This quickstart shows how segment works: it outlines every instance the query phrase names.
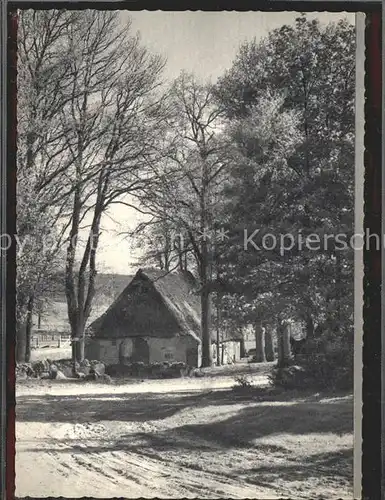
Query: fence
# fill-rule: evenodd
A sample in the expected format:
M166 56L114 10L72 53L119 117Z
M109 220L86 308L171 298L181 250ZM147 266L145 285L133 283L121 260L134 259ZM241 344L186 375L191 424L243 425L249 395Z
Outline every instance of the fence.
M31 348L59 347L57 348L64 347L69 347L71 344L71 337L68 333L53 332L43 331L41 332L37 332L32 335L31 342Z

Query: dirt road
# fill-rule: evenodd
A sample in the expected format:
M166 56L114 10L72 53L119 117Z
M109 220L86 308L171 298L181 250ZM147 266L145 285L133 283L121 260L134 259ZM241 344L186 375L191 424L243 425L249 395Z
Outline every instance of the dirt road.
M152 380L139 385L141 393L134 392L134 388L91 385L85 387L58 383L28 389L21 387L18 393L17 423L16 496L110 497L119 495L128 498L276 498L284 497L299 498L352 498L352 399L348 397L325 400L310 399L306 400L256 401L235 397L233 392L226 390L199 389L185 388L186 381L180 380L172 384L167 393L162 384Z

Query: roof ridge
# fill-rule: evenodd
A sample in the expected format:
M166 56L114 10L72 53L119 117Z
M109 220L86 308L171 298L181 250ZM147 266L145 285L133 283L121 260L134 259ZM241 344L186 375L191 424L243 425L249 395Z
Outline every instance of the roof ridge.
M119 336L120 332L126 336L133 336L148 328L155 337L158 325L160 336L167 334L167 328L171 328L170 335L177 334L180 328L180 334L190 335L200 342L200 302L194 292L195 279L193 275L178 270L166 271L154 268L139 268L132 279L117 298L111 304L106 311L89 326L90 330L110 332L108 336ZM141 280L149 282L165 308L169 311L170 319L163 321L159 315L159 310L156 305L156 298L151 299L151 294L142 303L140 297L141 291L136 287L135 280L139 284ZM154 325L151 325L151 317L153 313ZM169 320L171 326L166 326ZM127 330L124 325L130 325ZM151 301L155 301L153 307Z

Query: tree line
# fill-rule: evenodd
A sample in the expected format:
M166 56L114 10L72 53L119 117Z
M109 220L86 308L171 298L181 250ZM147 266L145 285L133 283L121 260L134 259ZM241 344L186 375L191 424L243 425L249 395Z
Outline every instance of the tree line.
M165 60L147 50L128 24L121 28L117 11L21 11L19 20L18 133L18 237L31 237L18 253L17 314L18 359L30 356L31 313L49 294L58 269L64 271L69 323L73 341L73 360L84 358L84 333L94 300L98 248L103 219L114 204L135 208L147 216L131 235L145 251L143 261L166 270L191 270L198 277L201 302L202 366L211 365L211 332L214 327L237 329L252 324L261 343L261 332L284 325L288 318L302 323L309 339L327 339L347 345L352 334L353 280L353 250L340 251L333 243L317 251L295 246L288 250L259 248L264 234L289 234L297 239L316 234L322 239L325 234L352 233L354 197L354 27L344 21L324 26L301 15L295 22L270 32L266 39L243 42L231 67L214 83L200 82L194 75L183 72L171 83L164 78ZM245 250L245 232L256 235L252 244ZM49 237L54 243L48 247L41 242Z

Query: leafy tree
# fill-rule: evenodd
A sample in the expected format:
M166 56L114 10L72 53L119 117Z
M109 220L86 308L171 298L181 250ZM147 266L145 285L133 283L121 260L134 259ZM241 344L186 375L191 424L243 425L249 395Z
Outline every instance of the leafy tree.
M233 137L241 156L232 171L234 183L233 196L229 203L231 216L228 223L233 227L249 222L249 228L261 229L259 238L267 227L275 234L292 234L297 241L314 233L323 241L324 235L343 233L350 237L353 228L354 174L353 144L354 130L354 27L343 21L323 27L316 21L308 21L305 16L299 16L294 26L285 26L270 33L266 39L258 43L254 41L243 44L232 67L220 80L215 91L216 97L225 110L231 126L254 117L256 107L266 99L282 99L277 109L277 118L288 112L294 113L295 118L286 135L300 138L292 148L278 148L277 160L281 157L280 170L265 161L260 146L266 133L256 127L242 128ZM318 251L294 248L281 255L279 251L249 253L249 258L240 255L240 238L227 255L233 257L234 266L226 268L235 276L239 271L241 261L245 271L243 287L250 290L251 296L256 297L258 288L273 291L279 306L274 308L276 315L281 311L304 322L308 336L324 331L326 323L341 331L351 324L352 290L352 250L341 252L330 240L328 247ZM272 139L272 149L277 148L281 141L282 134L276 134ZM263 122L264 108L260 105L258 118Z
M272 231L285 233L288 229L285 219L287 198L291 196L290 187L294 185L295 176L287 166L287 159L301 139L301 135L297 130L297 115L290 111L281 112L281 98L268 98L255 105L248 116L231 121L228 130L229 139L234 145L229 183L224 187L225 204L222 213L222 220L228 232L228 239L224 241L218 253L218 264L227 292L238 296L236 302L243 312L244 324L253 324L256 332L257 358L264 359L262 322L266 320L266 315L283 307L277 297L287 281L285 270L287 266L284 256L280 254L280 249L268 250L264 249L262 244L264 235Z

